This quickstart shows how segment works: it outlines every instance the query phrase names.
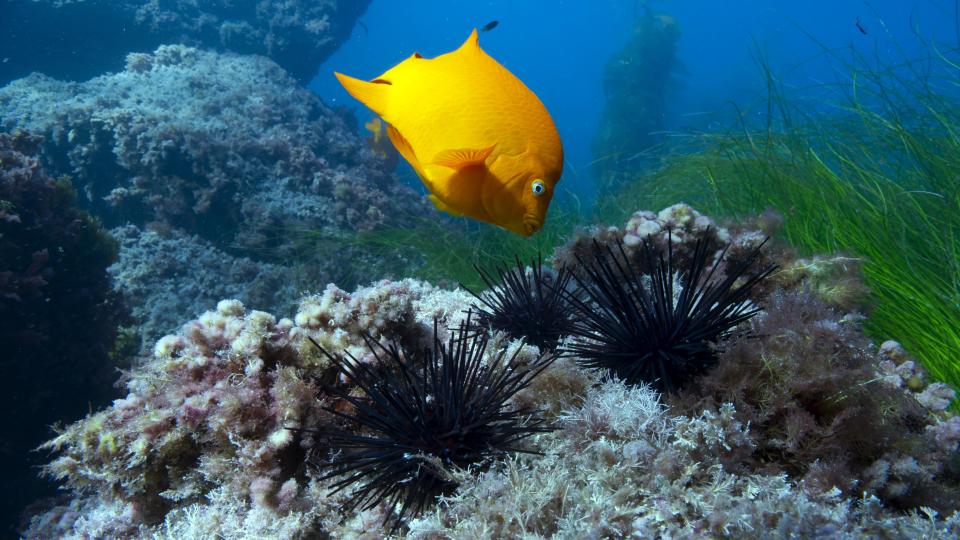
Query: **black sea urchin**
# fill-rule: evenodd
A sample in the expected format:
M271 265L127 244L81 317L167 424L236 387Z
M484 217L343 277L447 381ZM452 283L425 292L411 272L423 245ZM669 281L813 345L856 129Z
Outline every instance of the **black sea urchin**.
M490 273L477 266L478 273L489 289L480 295L464 287L484 305L478 316L478 326L504 331L512 338L521 339L544 350L555 348L558 341L572 330L572 321L570 317L570 306L564 295L571 278L571 273L563 268L555 272L544 274L540 256L531 265L529 273L517 256L515 267L498 267L499 285Z
M726 267L722 279L714 275L726 253L726 247L718 257L714 265L708 269L708 234L696 241L693 255L686 270L678 273L674 267L672 242L668 241L666 259L646 240L640 251L646 267L651 269L649 277L642 275L626 255L619 241L616 250L595 244L594 257L589 263L577 258L587 278L575 277L581 290L566 295L578 314L572 335L580 338L562 352L575 356L582 367L606 369L629 384L648 383L660 391L673 391L711 366L716 360L714 344L732 334L736 326L760 312L747 298L751 290L774 270L774 264L752 274L747 273L759 257L762 244L741 261Z
M343 358L323 352L363 395L335 388L327 392L351 404L351 413L332 408L326 409L356 427L356 431L335 428L319 431L331 448L330 456L314 462L325 473L323 479L338 478L332 487L337 491L357 482L349 508L369 509L384 501L393 512L400 505L392 530L396 529L408 512L417 515L435 496L451 491L456 485L449 473L453 468L462 468L508 452L526 452L516 444L534 434L551 430L530 409L509 407L507 402L553 361L553 356L543 356L531 363L519 366L516 353L508 359L505 350L484 361L488 340L486 335L471 331L469 320L453 330L446 345L439 340L435 322L433 347L418 354L410 354L396 345L383 346L366 335L365 340L374 357L372 365L365 364L348 354Z

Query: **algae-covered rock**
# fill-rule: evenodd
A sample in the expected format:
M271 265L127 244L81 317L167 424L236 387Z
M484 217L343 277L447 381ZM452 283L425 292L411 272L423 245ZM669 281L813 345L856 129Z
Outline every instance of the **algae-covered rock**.
M750 322L754 333L738 332L716 347L719 364L676 395L665 398L646 386L631 387L605 373L579 368L576 357L557 360L512 400L517 406L538 410L554 429L526 440L518 454L494 457L467 469L445 471L457 488L403 523L397 534L411 538L568 538L705 537L772 538L955 537L958 531L956 463L960 420L945 409L954 394L927 381L903 349L889 343L879 349L862 333L859 316L813 291L809 277L793 275L751 293L751 301L764 310ZM475 297L412 280L383 281L350 292L329 284L322 293L305 297L289 319L247 309L238 301L225 301L161 340L126 379L128 396L66 428L47 445L57 456L45 469L74 491L72 500L35 517L29 536L227 538L283 537L383 538L384 523L398 512L375 497L369 508L353 508L357 482L337 492L318 460L330 459L326 430L351 430L350 385L312 341L333 354L349 353L357 364L376 365L369 348L376 342L414 350L430 339L435 324L441 340L475 308ZM734 244L752 245L756 230L712 225L682 229L679 251L703 236L735 253ZM483 355L489 361L506 350L521 365L538 357L540 351L494 331ZM695 210L679 206L642 218L683 227ZM638 231L637 223L598 230L597 241L611 242ZM787 249L766 245L764 257L788 269L795 259ZM583 248L587 236L572 241L553 257L558 261L576 261L569 251Z
M116 258L117 245L97 221L74 205L74 194L67 179L55 180L44 171L37 154L41 138L24 133L0 134L0 402L5 420L0 426L1 452L6 492L0 503L0 521L7 527L16 523L21 508L40 496L54 494L54 487L36 478L36 468L44 462L44 457L32 451L49 435L49 425L58 421L73 421L91 406L106 403L112 394L111 383L118 377L110 355L117 337L117 327L125 318L125 310L111 288L107 268ZM0 536L7 536L11 531L2 529Z
M329 109L318 97L298 85L276 63L264 57L214 53L182 46L162 46L152 53L129 54L125 70L78 83L67 83L37 73L0 88L0 125L7 129L25 128L44 136L44 164L55 174L72 174L84 203L111 226L133 222L183 230L230 249L263 250L289 242L289 230L335 233L371 230L379 225L400 223L419 206L419 197L401 185L357 133L352 120Z
M268 56L304 83L314 76L319 65L348 38L357 19L365 12L371 0L264 0L252 1L210 0L10 0L4 4L4 16L0 21L0 47L5 57L0 66L0 83L37 71L58 78L80 80L120 68L127 53L151 50L162 44L184 44L217 51Z
M353 119L330 109L266 57L216 53L175 45L129 55L126 69L82 83L70 83L35 74L0 88L0 126L29 129L44 135L42 162L55 174L69 174L80 191L79 202L111 227L118 228L124 252L114 272L117 287L131 301L141 332L149 341L175 330L179 324L221 297L239 298L260 309L285 311L309 283L335 281L351 286L388 275L395 262L390 256L380 257L355 241L357 236L385 226L397 227L426 208L414 190L405 187L358 135Z
M677 85L676 78L680 65L677 56L680 28L675 19L665 14L655 13L647 7L647 12L638 18L629 40L620 51L607 61L603 75L605 102L599 125L591 146L599 177L605 181L616 180L617 176L635 172L639 165L649 160L652 152L661 141L667 118L670 93Z
M113 288L123 296L135 321L136 351L152 348L154 342L182 325L182 313L200 313L223 298L234 297L245 304L283 313L295 305L301 293L295 286L295 273L291 268L276 264L259 262L229 253L196 236L173 230L162 233L127 225L110 230L120 247L118 260L108 268Z

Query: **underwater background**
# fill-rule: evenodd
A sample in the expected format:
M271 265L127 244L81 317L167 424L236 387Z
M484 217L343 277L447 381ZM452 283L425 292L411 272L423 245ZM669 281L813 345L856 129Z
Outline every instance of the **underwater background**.
M747 106L763 98L767 87L757 62L757 55L766 55L779 80L812 101L849 77L842 65L859 54L887 66L928 55L930 44L956 42L956 23L951 2L920 1L840 2L818 1L791 3L735 1L722 3L671 1L653 2L471 2L456 6L423 0L400 4L372 3L350 39L326 61L309 87L330 103L356 108L361 116L371 114L348 96L330 72L338 71L371 78L417 51L429 57L446 51L463 40L464 28L478 27L493 19L501 24L483 37L483 47L536 91L556 119L564 144L568 166L564 178L565 188L590 199L595 191L590 165L597 157L590 149L606 99L602 83L606 65L624 46L648 8L671 19L678 26L656 47L643 52L665 65L656 84L664 94L659 131L703 130L725 126L731 101ZM869 30L865 36L857 29L857 19Z
M960 427L954 399L960 380L960 10L956 2L929 0L769 2L636 1L242 0L0 0L0 391L3 488L0 537L55 538L379 538L838 537L957 537L960 520ZM480 46L541 98L563 140L564 168L542 230L530 238L433 208L425 184L373 123L376 115L346 92L333 71L369 81L416 52L430 58L456 49L478 27ZM488 439L434 452L436 430L375 403L380 390L409 397L443 393L435 387L402 384L409 375L454 368L454 350L476 360L481 406ZM344 481L370 437L407 451L399 457L372 451L374 466ZM383 430L369 416L385 413L405 429ZM411 454L427 457L406 469Z

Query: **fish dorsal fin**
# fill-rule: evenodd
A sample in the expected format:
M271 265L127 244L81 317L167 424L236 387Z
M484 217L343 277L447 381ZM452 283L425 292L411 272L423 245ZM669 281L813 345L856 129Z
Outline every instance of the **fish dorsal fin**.
M476 28L474 28L470 35L466 40L460 47L459 50L478 50L479 48L478 32Z
M362 103L381 116L385 116L389 104L388 101L391 83L382 79L377 79L372 82L365 81L335 72L336 77L349 94Z
M490 146L482 149L472 149L466 148L446 150L439 153L434 159L432 163L436 165L444 166L458 171L468 167L484 165L486 160L492 152L495 145Z
M422 167L413 150L409 143L396 128L388 124L386 129L388 137L396 149L403 157L414 169L417 174L425 181L427 180Z

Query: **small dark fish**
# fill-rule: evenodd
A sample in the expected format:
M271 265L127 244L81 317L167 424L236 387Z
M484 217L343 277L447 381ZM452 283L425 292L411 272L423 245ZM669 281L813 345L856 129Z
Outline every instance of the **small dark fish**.
M357 24L364 30L365 34L365 35L369 36L369 30L367 26L361 21L357 21Z
M480 30L480 32L487 32L492 30L497 27L499 23L498 20L492 20L483 26Z
M856 27L863 35L867 35L868 33L864 26L862 25L860 20L858 16L855 22Z

